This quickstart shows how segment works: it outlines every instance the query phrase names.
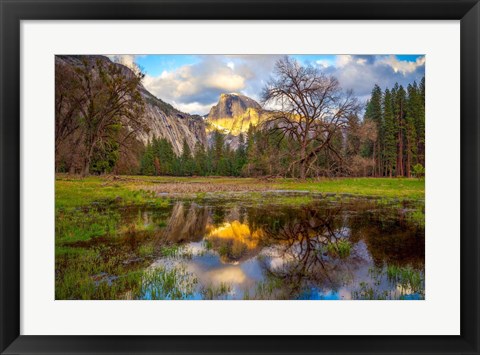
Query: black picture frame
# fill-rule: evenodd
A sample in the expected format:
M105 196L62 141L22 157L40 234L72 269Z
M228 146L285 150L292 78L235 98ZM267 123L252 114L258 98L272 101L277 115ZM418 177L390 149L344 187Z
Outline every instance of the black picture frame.
M104 0L95 1L83 0L62 1L54 0L0 0L1 22L0 53L1 57L0 184L1 207L0 220L0 248L1 252L0 277L1 300L0 305L0 349L2 354L102 354L106 353L129 354L191 354L195 353L230 354L358 354L428 353L437 354L479 354L480 329L479 324L479 237L480 223L478 217L479 177L480 25L480 6L477 0L271 0L197 0L125 0L117 2ZM434 20L461 20L461 336L189 336L20 336L20 182L21 178L20 163L21 156L20 123L20 20L76 20L80 19L97 20L201 19L210 20L268 19L287 19L306 20L310 19L387 20L409 19Z

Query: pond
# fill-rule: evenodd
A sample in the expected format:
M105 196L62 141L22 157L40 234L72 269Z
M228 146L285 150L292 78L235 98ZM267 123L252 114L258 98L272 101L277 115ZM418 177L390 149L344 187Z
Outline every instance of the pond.
M425 251L423 205L416 202L361 198L350 196L332 196L276 192L260 194L256 199L247 199L237 194L221 198L205 198L193 200L172 200L167 206L98 206L76 211L80 216L71 220L82 220L82 215L96 215L96 220L89 222L89 228L98 223L104 235L86 240L69 241L64 239L56 254L56 299L178 299L195 300L204 299L241 300L348 300L353 299L416 300L425 299L424 257ZM65 220L68 216L56 216ZM107 222L108 227L101 228Z

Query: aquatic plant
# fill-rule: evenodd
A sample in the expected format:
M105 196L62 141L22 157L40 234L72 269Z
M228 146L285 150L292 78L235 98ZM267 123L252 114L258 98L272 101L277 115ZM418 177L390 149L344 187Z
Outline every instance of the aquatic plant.
M344 259L350 256L351 252L352 246L351 242L344 238L342 238L335 242L328 243L327 248L327 250L331 255L336 256L342 259Z
M188 272L184 266L181 265L170 269L163 266L161 266L145 271L142 276L142 285L137 298L144 299L152 299L156 300L171 299L171 300L186 299L193 296L198 280L194 275Z
M151 244L142 244L138 249L138 254L143 257L149 256L153 254L154 252L154 246Z
M352 292L352 299L357 300L385 300L391 298L390 292L386 290L382 291L375 286L370 285L366 282L359 282L359 289Z
M231 291L232 291L232 287L229 283L222 282L218 285L213 285L203 286L201 290L202 297L207 300L212 300L217 299L226 298Z
M395 265L388 265L386 272L389 281L394 282L398 282L402 289L402 291L407 291L415 293L419 293L423 292L423 275L421 271L417 270L410 266L403 267Z
M161 255L165 257L176 257L179 252L179 246L177 245L167 245L169 246L165 246L161 247L160 252Z
M411 211L407 214L407 218L412 222L423 228L425 228L425 215L423 209L416 209L412 211Z

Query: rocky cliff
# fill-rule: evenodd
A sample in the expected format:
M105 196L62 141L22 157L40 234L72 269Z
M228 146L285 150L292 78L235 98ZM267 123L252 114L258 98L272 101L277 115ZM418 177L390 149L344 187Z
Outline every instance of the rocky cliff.
M233 93L229 94L221 94L219 101L210 111L206 119L208 125L207 130L210 131L216 129L222 132L237 136L241 133L246 133L250 125L256 126L260 122L264 115L262 108L255 100L240 94Z
M137 138L145 144L154 137L161 138L165 138L170 141L176 154L181 154L183 141L186 140L192 151L198 143L205 145L207 144L206 128L202 117L181 112L169 104L157 98L144 87L140 84L139 89L144 99L145 103L144 115L141 118L144 124L145 130L137 133ZM81 66L83 60L94 61L99 61L107 63L111 63L110 58L103 56L55 56L56 63L73 66ZM134 75L131 69L121 64L116 63L126 75Z
M146 102L145 108L144 119L147 125L148 131L144 133L139 133L139 138L145 143L154 137L161 138L165 138L170 141L176 154L180 154L182 151L183 142L185 138L192 152L198 143L206 146L207 142L206 128L204 120L201 116L184 113L176 109L169 104L162 101L151 94L146 89L142 88L142 94Z

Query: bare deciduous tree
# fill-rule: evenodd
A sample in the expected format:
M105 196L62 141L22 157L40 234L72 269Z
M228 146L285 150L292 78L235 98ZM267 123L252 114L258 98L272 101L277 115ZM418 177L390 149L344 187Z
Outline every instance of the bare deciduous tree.
M79 127L79 122L78 118L80 107L84 104L79 83L75 78L75 72L71 67L62 64L56 63L55 68L55 152L57 155L60 144L73 134Z
M81 127L84 133L84 140L85 150L83 162L82 175L88 175L91 161L94 150L97 146L101 145L102 141L107 140L122 127L127 127L130 132L136 131L142 127L143 123L140 119L143 109L143 100L138 89L143 75L126 72L122 66L112 63L107 63L97 60L92 68L92 62L84 61L83 66L76 69L76 79L79 83L81 93L78 98L84 103L80 106L79 113Z
M359 109L357 102L351 91L344 92L340 87L339 82L334 77L325 75L318 68L311 66L304 66L291 57L286 57L276 62L273 77L264 89L262 97L264 105L273 109L271 114L264 124L270 126L272 131L280 131L283 138L287 137L294 140L298 145L298 158L291 164L290 169L298 165L300 178L305 179L313 165L317 161L319 153L324 150L330 150L335 153L335 149L331 144L332 137L346 126L348 117Z

